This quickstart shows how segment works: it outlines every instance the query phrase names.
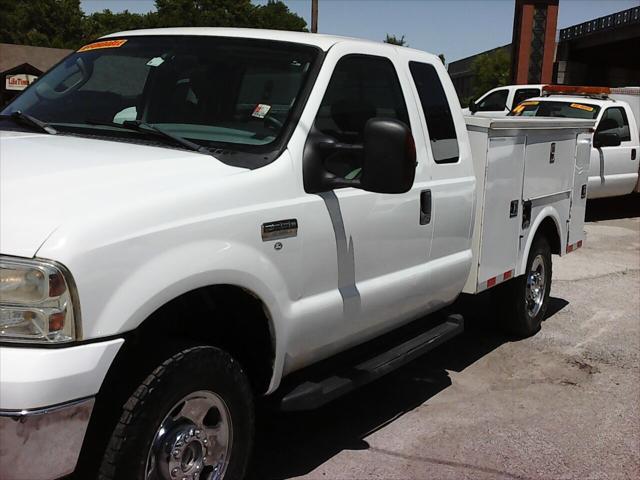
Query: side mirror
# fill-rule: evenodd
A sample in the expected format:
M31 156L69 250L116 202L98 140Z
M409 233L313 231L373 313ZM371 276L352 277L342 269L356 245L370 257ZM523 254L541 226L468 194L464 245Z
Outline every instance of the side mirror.
M415 144L409 128L402 121L386 118L370 118L364 126L364 144L353 144L341 143L312 126L303 152L303 174L304 188L307 193L319 193L345 187L357 188L378 193L404 193L412 188L415 175L416 161ZM361 158L361 172L358 178L344 178L333 173L326 168L325 160L338 153L352 154Z
M475 99L470 101L468 107L470 112L473 113L477 112L478 110L478 104L477 104Z
M619 134L614 132L597 132L594 134L593 145L595 148L608 147L618 146L621 144L621 140Z
M364 149L362 173L359 188L373 192L394 194L407 192L412 188L415 176L416 162L416 152L413 137L407 125L398 120L386 118L372 118L367 121L364 132Z

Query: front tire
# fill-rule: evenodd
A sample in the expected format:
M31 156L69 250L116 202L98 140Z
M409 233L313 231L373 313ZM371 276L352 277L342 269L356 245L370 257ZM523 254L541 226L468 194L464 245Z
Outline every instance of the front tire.
M120 419L112 434L100 468L100 480L207 480L241 480L245 475L249 461L254 436L254 412L252 392L247 377L239 364L228 353L213 347L199 346L186 349L174 355L153 371L139 386L124 405Z
M532 244L529 254L525 274L514 279L503 285L500 297L500 322L503 329L510 334L520 338L532 336L540 330L541 324L545 318L548 306L552 277L551 249L547 240L544 236L536 236Z

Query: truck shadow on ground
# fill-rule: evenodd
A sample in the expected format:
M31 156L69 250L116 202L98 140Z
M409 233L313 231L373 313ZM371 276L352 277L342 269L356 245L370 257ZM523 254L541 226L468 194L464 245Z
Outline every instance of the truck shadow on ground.
M617 197L589 200L586 207L585 221L591 222L616 219L631 218L635 218L640 217L640 193L633 193L633 194Z
M447 371L460 372L511 339L496 329L491 297L480 295L478 299L464 298L456 304L465 314L465 332L422 357L369 385L314 411L298 413L279 413L266 408L259 408L257 419L257 436L250 480L283 479L307 474L343 450L363 450L369 448L366 437L424 403L452 384ZM547 319L569 304L564 299L551 298ZM499 476L513 474L476 466L459 464L461 467ZM444 461L435 459L421 459L422 461L440 463Z

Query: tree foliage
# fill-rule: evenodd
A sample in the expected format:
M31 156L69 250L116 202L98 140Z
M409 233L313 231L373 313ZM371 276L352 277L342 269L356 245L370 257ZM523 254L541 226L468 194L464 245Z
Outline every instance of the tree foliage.
M483 93L493 88L509 84L510 82L510 76L511 62L509 54L503 49L499 49L479 56L473 62L471 68L474 75L473 84L473 93L476 98Z
M270 0L264 5L253 5L250 0L156 0L156 11L145 14L132 13L128 11L115 13L107 9L87 16L81 9L79 0L32 0L26 1L0 0L0 42L64 48L76 48L86 42L108 33L143 28L193 26L265 28L283 30L306 31L306 23L304 19L290 11L281 0Z
M386 34L386 38L385 38L384 42L387 43L400 46L408 46L408 45L405 39L405 35L398 37L395 35Z

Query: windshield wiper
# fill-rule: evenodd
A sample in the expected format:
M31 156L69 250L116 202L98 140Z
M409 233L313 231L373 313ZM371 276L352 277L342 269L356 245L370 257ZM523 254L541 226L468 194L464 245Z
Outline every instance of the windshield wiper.
M17 123L24 124L28 125L48 134L54 135L58 133L56 129L47 123L32 116L24 113L20 111L15 111L10 114L6 114L0 115L0 118L5 118L13 120Z
M114 127L138 132L160 138L182 146L191 150L204 154L211 155L211 152L205 147L182 137L173 134L150 124L137 120L127 120L122 123L111 122L91 119L87 119L85 123L92 125L98 125Z

